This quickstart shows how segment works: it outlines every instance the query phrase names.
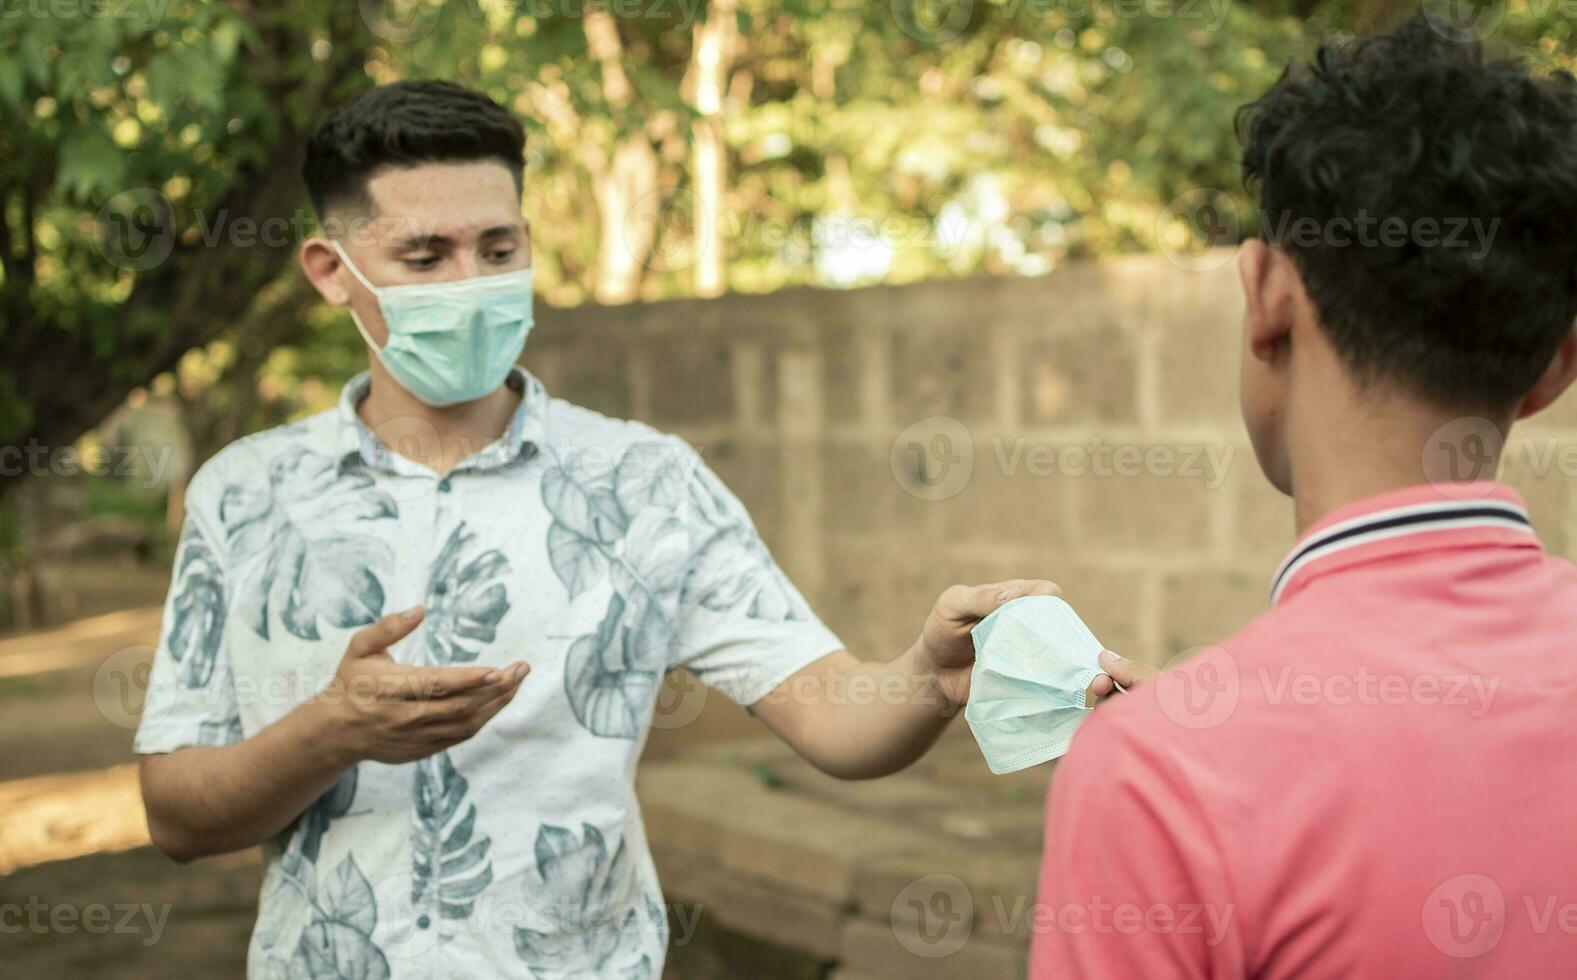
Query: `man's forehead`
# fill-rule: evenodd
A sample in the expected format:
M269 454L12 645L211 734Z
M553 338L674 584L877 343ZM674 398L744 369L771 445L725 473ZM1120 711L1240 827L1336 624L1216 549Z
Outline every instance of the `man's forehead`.
M524 224L513 174L499 162L472 161L463 163L438 163L382 169L368 176L369 224L389 240L413 238L443 238L463 240L501 229L519 230Z

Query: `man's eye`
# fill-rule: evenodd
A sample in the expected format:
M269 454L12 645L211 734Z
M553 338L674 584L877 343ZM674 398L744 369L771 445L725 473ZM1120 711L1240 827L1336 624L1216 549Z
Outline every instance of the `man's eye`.
M494 250L485 253L488 260L497 263L501 263L509 260L515 253L515 249L511 248L510 249Z
M419 271L425 271L434 268L439 260L436 256L428 256L424 257L407 258L402 261L411 269Z

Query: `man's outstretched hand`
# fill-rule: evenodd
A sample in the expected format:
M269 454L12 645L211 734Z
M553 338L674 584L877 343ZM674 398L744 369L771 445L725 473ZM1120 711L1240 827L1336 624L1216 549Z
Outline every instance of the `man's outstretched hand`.
M1109 650L1101 653L1099 659L1100 666L1106 673L1097 676L1088 691L1097 698L1107 697L1117 690L1113 682L1126 689L1151 680L1161 672L1157 668L1124 658Z
M513 699L530 668L523 660L504 667L412 666L395 662L387 649L414 631L426 613L420 606L384 617L355 633L331 683L310 702L328 718L332 737L352 764L364 758L391 764L420 760L471 738Z

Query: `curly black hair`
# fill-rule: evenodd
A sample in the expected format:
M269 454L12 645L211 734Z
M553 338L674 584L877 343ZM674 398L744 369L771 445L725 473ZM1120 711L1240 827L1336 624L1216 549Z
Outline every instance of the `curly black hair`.
M369 207L365 181L380 167L496 159L511 170L518 190L523 184L525 134L522 126L511 114L486 95L443 80L409 80L373 88L335 108L313 134L306 147L303 176L316 212L322 219L333 206Z
M1261 229L1269 241L1290 251L1331 341L1361 384L1389 381L1442 408L1500 411L1515 405L1533 387L1577 317L1577 79L1567 72L1537 73L1519 59L1490 57L1479 42L1421 14L1378 36L1324 43L1309 65L1291 64L1269 91L1237 113L1245 185L1259 197Z

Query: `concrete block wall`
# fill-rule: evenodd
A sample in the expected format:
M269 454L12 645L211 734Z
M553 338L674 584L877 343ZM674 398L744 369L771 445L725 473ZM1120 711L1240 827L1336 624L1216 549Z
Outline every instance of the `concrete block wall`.
M830 625L863 657L890 657L908 646L936 595L949 584L1023 576L1054 578L1107 646L1152 662L1223 638L1265 608L1269 576L1292 540L1291 505L1264 482L1240 424L1237 391L1241 303L1234 262L1224 252L1208 271L1184 270L1158 255L1075 265L1035 279L983 278L844 291L797 288L766 295L545 311L524 359L554 394L612 415L639 419L688 438L749 507L774 554ZM1564 555L1573 550L1577 463L1577 395L1514 434L1506 476L1528 497L1547 546Z

